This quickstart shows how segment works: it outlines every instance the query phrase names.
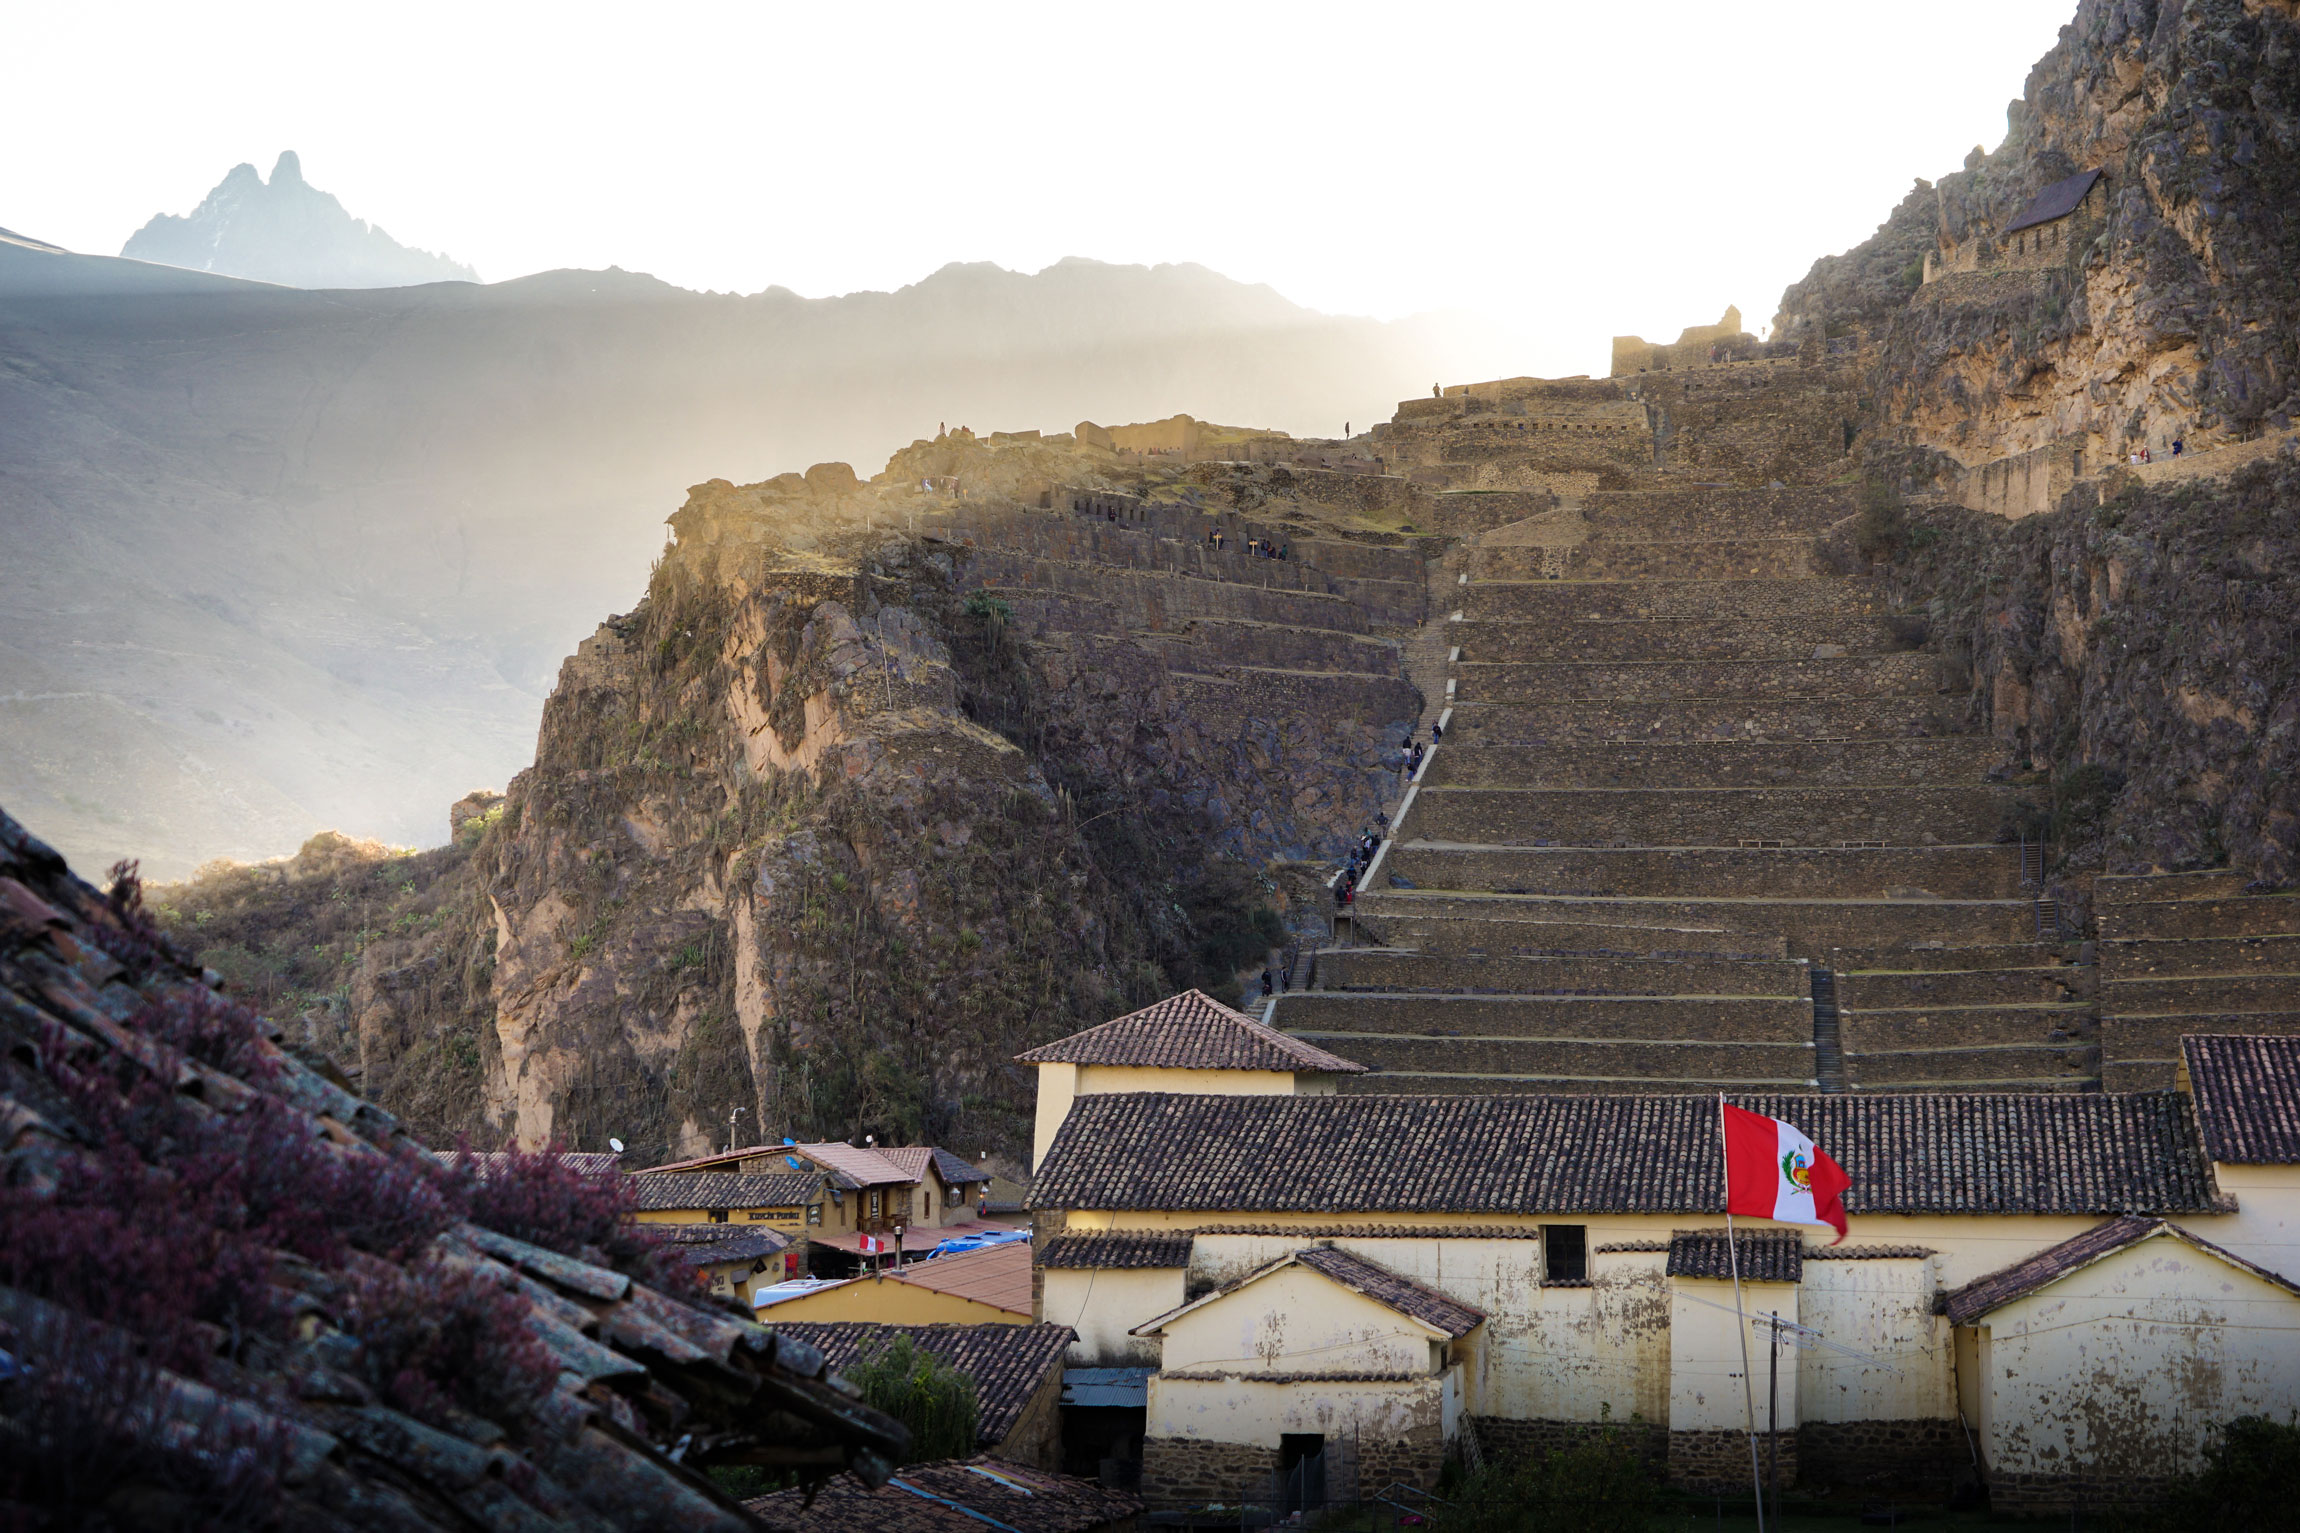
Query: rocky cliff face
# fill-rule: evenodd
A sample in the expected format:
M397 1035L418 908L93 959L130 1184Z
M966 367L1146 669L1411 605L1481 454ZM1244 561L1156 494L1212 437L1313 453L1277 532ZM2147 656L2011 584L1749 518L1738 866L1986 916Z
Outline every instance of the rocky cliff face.
M1368 633L1364 610L1298 559L1256 561L1115 524L1117 516L1230 522L1332 543L1324 558L1415 577L1359 582L1390 604L1421 596L1419 555L1399 535L1354 525L1357 542L1331 536L1356 510L1302 505L1292 471L1246 465L1138 465L1120 485L1116 454L955 434L910 449L868 486L839 464L745 488L718 481L694 489L640 607L603 625L566 663L545 713L535 760L498 806L470 803L459 846L408 858L317 842L293 863L214 872L161 896L177 929L198 931L203 960L306 1022L307 1043L425 1121L427 1129L669 1156L761 1132L921 1138L1005 1151L1026 1142L1030 1083L1011 1055L1188 985L1232 989L1324 888L1271 862L1337 852L1397 784L1384 753L1422 708L1391 640ZM1038 504L1078 482L1103 485L1111 519Z
M2287 0L2085 0L2010 109L2005 143L1930 186L1922 181L1864 247L1822 261L1783 297L1775 336L1866 327L1878 342L1873 440L1932 448L1968 465L2072 438L2099 464L2147 444L2160 456L2179 438L2192 449L2288 426L2300 407L2300 10ZM1985 263L2006 253L2008 225L2042 187L2092 168L2105 173L2096 217L2070 221L2085 235L2045 266L1991 273ZM1922 283L1924 255L1982 250L1985 269Z

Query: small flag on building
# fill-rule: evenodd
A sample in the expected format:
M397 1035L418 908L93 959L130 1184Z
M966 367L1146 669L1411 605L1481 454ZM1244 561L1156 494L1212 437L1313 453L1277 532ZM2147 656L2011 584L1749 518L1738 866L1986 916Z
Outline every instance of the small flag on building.
M858 1237L858 1249L861 1254L883 1254L887 1249L887 1243L883 1237L867 1234L863 1234Z
M1722 1104L1729 1213L1791 1223L1832 1226L1841 1242L1847 1233L1847 1220L1840 1198L1851 1182L1842 1168L1793 1125L1785 1121Z

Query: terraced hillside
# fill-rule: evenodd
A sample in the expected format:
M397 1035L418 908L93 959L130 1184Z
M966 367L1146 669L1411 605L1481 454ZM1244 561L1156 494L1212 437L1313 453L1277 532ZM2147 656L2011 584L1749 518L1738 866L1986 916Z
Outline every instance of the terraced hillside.
M1375 1068L1351 1088L1378 1091L2089 1089L2100 1082L2089 971L2040 911L2020 834L2025 812L1997 741L1955 733L1959 707L1917 623L1892 614L1867 580L1832 573L1855 496L1846 486L1692 483L1662 467L1673 454L1706 460L1699 419L1671 418L1651 386L1653 439L1635 487L1560 494L1554 509L1473 535L1450 618L1449 725L1356 898L1351 942L1320 955L1314 989L1282 997L1271 1015L1285 1029ZM1746 431L1777 363L1754 363L1748 387L1728 387L1737 366L1704 369L1738 405L1730 429ZM1783 407L1803 420L1815 391L1791 370ZM1681 380L1667 398L1701 397Z

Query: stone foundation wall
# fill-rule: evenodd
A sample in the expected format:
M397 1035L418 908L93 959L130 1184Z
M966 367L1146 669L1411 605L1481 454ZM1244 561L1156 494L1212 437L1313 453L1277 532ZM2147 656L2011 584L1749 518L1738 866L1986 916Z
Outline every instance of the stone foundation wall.
M1912 1493L1945 1497L1957 1475L1972 1468L1972 1452L1958 1421L1944 1419L1803 1423L1798 1432L1800 1483L1809 1488L1840 1487L1876 1494Z
M1264 1495L1280 1458L1277 1449L1186 1438L1148 1438L1144 1439L1140 1493L1152 1509L1183 1507L1212 1502L1233 1503Z
M1607 1438L1622 1445L1658 1474L1667 1470L1671 1435L1664 1424L1641 1422L1615 1423L1542 1419L1526 1420L1480 1416L1473 1418L1479 1441L1489 1462L1512 1460L1571 1449L1594 1439Z
M1751 1486L1750 1437L1741 1431L1672 1431L1668 1433L1667 1465L1670 1480L1685 1489L1708 1493L1746 1491ZM1772 1448L1777 1442L1779 1483L1784 1487L1797 1484L1798 1434L1788 1431L1772 1434L1757 1433L1758 1467L1761 1473L1770 1466Z
M2123 1477L2103 1478L1991 1472L1986 1475L1993 1515L2065 1515L2073 1512L2115 1514L2143 1509L2163 1499L2176 1482L2170 1477Z
M1357 1494L1362 1497L1377 1494L1391 1485L1403 1483L1427 1490L1435 1489L1446 1455L1446 1446L1436 1424L1417 1428L1402 1439L1375 1440L1361 1435L1356 1443L1358 1470ZM1347 1496L1351 1488L1329 1484L1329 1494Z

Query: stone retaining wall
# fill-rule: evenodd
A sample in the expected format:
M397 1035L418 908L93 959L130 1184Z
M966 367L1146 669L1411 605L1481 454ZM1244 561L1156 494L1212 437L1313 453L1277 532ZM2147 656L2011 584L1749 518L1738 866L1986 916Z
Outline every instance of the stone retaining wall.
M1466 660L1456 668L1459 698L1467 701L1548 703L1572 700L1694 700L1784 698L1836 700L1868 697L1931 696L1937 691L1938 658L1926 652L1880 656L1806 660L1503 663L1475 664Z
M1501 846L1557 846L1712 847L1759 839L1789 846L1832 847L1846 842L1883 841L1899 844L1916 839L1916 829L1947 844L1994 843L2024 800L2018 789L1996 786L1613 788L1425 788L1412 807L1410 834L1417 838Z
M1494 997L1454 994L1375 995L1332 991L1322 988L1281 996L1275 1012L1276 1026L1331 1035L1440 1032L1450 1044L1549 1036L1625 1043L1683 1035L1729 1043L1806 1046L1812 1041L1809 997L1702 997L1694 1001L1648 996L1511 995ZM1338 1050L1347 1057L1364 1059L1356 1043Z
M1800 1484L1809 1488L1840 1487L1868 1494L1909 1493L1945 1497L1955 1479L1973 1469L1972 1453L1958 1422L1948 1419L1914 1419L1802 1424L1797 1431Z
M1469 661L1578 661L1656 659L1810 659L1822 645L1850 654L1883 654L1913 648L1901 639L1906 625L1877 616L1799 613L1781 616L1726 619L1589 619L1467 620L1451 625L1450 636Z
M1628 1450L1657 1474L1667 1472L1670 1433L1665 1425L1638 1421L1619 1423L1541 1419L1525 1420L1479 1416L1472 1419L1488 1462L1517 1460L1575 1448L1592 1441L1611 1441Z
M1887 604L1873 583L1862 578L1825 581L1780 579L1729 584L1707 581L1666 581L1617 586L1548 579L1545 572L1528 572L1519 583L1479 583L1459 588L1458 602L1466 617L1483 620L1578 621L1601 618L1716 618L1732 621L1810 612L1841 616L1865 611L1882 612Z
M1529 747L1491 746L1470 743L1477 733L1456 714L1457 726L1421 779L1423 787L1630 788L1698 782L1718 787L1759 787L1778 782L1787 770L1809 785L1856 784L1907 786L1944 781L1975 782L2004 760L2003 746L1987 736L1866 740L1834 743L1741 741ZM2294 957L2300 961L2300 939L2296 939Z
M1711 898L1883 900L1906 878L1921 879L1925 896L1895 902L1919 907L1953 899L2012 900L2020 896L2017 849L1989 845L1939 848L1723 847L1606 847L1600 846L1433 848L1406 843L1393 846L1381 872L1415 888L1565 896L1667 896L1692 885ZM1418 796L1409 830L1419 835L1420 807Z
M1148 1437L1144 1439L1140 1491L1151 1509L1169 1509L1212 1503L1235 1504L1265 1495L1279 1461L1278 1449L1193 1439Z
M1864 698L1683 698L1609 704L1599 699L1543 703L1489 702L1457 695L1454 722L1448 729L1448 744L1511 745L1598 743L1625 735L1651 743L1813 738L1856 739L1944 735L1953 721L1949 706L1936 696L1908 695Z
M1671 1431L1668 1435L1667 1463L1670 1480L1683 1488L1701 1493L1748 1493L1752 1482L1749 1435L1739 1431L1716 1430L1712 1431ZM1758 1466L1761 1471L1769 1466L1777 1447L1779 1484L1785 1489L1797 1483L1799 1441L1796 1431L1784 1431L1772 1434L1757 1433Z

